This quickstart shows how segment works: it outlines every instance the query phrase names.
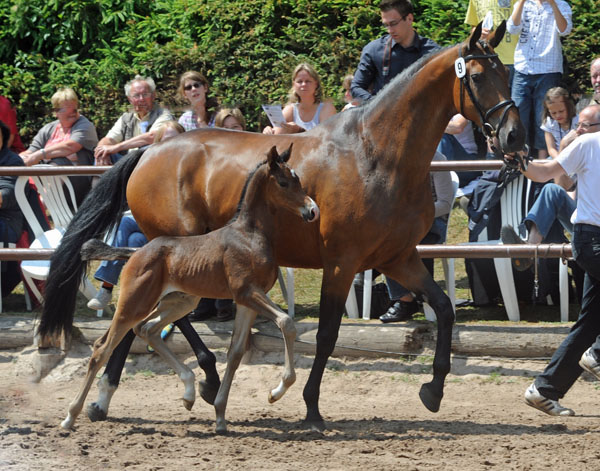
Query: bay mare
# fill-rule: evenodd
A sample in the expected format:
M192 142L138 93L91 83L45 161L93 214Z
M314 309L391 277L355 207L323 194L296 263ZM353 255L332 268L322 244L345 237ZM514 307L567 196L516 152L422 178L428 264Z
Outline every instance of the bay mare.
M46 345L48 335L71 330L76 288L85 266L79 259L79 249L89 238L100 237L128 203L138 223L149 239L162 235L199 235L223 226L235 212L245 177L272 145L283 149L293 143L294 153L289 162L301 178L304 187L322 211L319 224L307 227L293 217L283 214L277 216L274 244L276 260L279 266L323 269L316 355L303 395L307 407L306 424L322 431L325 425L318 406L321 382L326 363L335 346L345 301L355 273L374 267L429 301L437 316L437 339L432 381L421 386L420 399L433 412L439 410L446 376L450 369L451 338L454 315L450 301L424 267L415 248L433 222L433 205L429 180L430 163L449 119L458 112L496 136L501 152L515 152L524 148L525 132L509 92L507 71L493 52L505 32L504 24L488 36L487 42L480 41L481 25L477 26L466 41L427 56L390 82L376 97L363 106L338 114L306 133L274 136L216 129L187 132L150 148L141 156L137 153L104 174L73 220L53 258L46 290L46 301L39 328L40 345ZM119 376L129 345L121 344L101 377L98 405L105 418L110 398L119 381L109 384L109 378ZM459 80L454 63L464 57L465 78ZM189 311L191 303L183 303L181 309ZM201 389L202 397L215 397Z

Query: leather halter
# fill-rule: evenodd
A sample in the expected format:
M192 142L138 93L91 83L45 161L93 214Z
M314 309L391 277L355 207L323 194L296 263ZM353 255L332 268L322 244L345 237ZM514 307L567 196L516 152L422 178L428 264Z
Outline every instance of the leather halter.
M466 70L464 75L460 80L460 113L464 116L463 108L464 106L464 94L463 89L466 89L471 101L479 113L482 123L482 131L486 138L490 140L497 135L505 121L507 113L513 107L517 108L515 102L511 99L500 102L485 112L484 113L479 102L475 96L470 85L468 71ZM486 53L488 54L474 54L464 57L465 63L471 60L478 59L492 59L499 56L496 54ZM496 127L491 124L488 120L491 115L497 111L504 108L504 110ZM462 48L459 46L459 58L462 58ZM485 51L486 47L486 43L480 42ZM497 65L493 64L494 68Z

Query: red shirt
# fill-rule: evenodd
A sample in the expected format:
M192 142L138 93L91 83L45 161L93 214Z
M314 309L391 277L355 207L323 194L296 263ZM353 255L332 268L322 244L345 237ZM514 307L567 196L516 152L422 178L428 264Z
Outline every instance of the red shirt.
M18 132L16 116L16 112L12 106L9 100L5 97L0 95L0 118L10 129L11 134L14 135L12 146L10 148L13 152L18 153L23 152L25 149L23 145Z

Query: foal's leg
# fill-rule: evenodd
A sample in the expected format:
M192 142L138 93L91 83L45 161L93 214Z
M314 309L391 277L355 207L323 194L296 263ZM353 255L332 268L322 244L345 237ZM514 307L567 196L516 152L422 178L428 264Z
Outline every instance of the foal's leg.
M226 370L214 404L216 415L216 432L224 435L227 431L227 426L225 418L225 412L229 393L233 377L241 361L243 355L246 349L250 330L256 317L257 313L249 308L240 304L236 300L237 308L232 339L228 353Z
M280 328L284 340L285 358L284 372L279 385L269 393L268 401L272 403L280 399L295 381L296 377L294 369L294 344L296 336L296 330L294 322L290 316L282 311L263 293L259 291L255 291L249 300L244 300L245 304L274 322Z
M439 410L441 401L443 397L444 381L450 369L452 330L454 319L454 312L450 300L433 279L419 258L418 254L415 250L404 264L397 264L390 269L386 268L380 269L383 273L390 276L418 295L423 295L434 310L437 318L437 334L436 349L433 364L433 381L422 385L419 395L423 403L428 410L435 412Z
M109 406L112 398L118 387L121 375L128 353L135 338L135 334L133 330L129 330L121 342L117 345L109 359L102 376L97 383L98 389L98 397L96 401L88 405L87 410L88 418L92 421L99 421L106 420Z
M89 390L97 373L107 360L114 349L132 326L122 322L115 322L113 318L111 325L106 333L94 343L93 352L88 365L88 370L83 385L75 399L70 403L68 414L65 420L61 423L61 427L67 429L71 428L82 409ZM116 312L115 318L118 316Z
M152 346L159 355L172 367L184 384L183 402L186 409L191 410L195 401L195 376L192 370L179 360L167 346L161 336L162 329L168 324L177 320L186 315L198 303L198 297L189 295L179 292L174 292L165 296L150 316L140 324L134 328L134 332L141 337Z

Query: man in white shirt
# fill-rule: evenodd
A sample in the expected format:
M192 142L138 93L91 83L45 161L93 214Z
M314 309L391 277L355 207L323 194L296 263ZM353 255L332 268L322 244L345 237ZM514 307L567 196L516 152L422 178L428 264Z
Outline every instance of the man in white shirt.
M558 86L563 70L562 50L560 37L569 34L572 29L572 12L570 6L563 0L517 0L507 26L507 32L520 35L514 54L514 75L511 94L519 110L521 120L529 136L528 143L533 149L542 150L546 148L544 133L540 128L544 97L548 89Z
M575 411L561 406L558 401L565 395L584 369L600 380L600 184L600 133L587 133L578 137L567 147L561 151L556 160L532 161L524 175L533 180L542 182L568 175L576 174L578 178L578 191L577 208L572 218L574 226L572 244L574 258L585 272L583 296L579 318L564 341L560 345L542 374L538 376L525 392L525 400L527 404L550 415L559 416L573 416Z

